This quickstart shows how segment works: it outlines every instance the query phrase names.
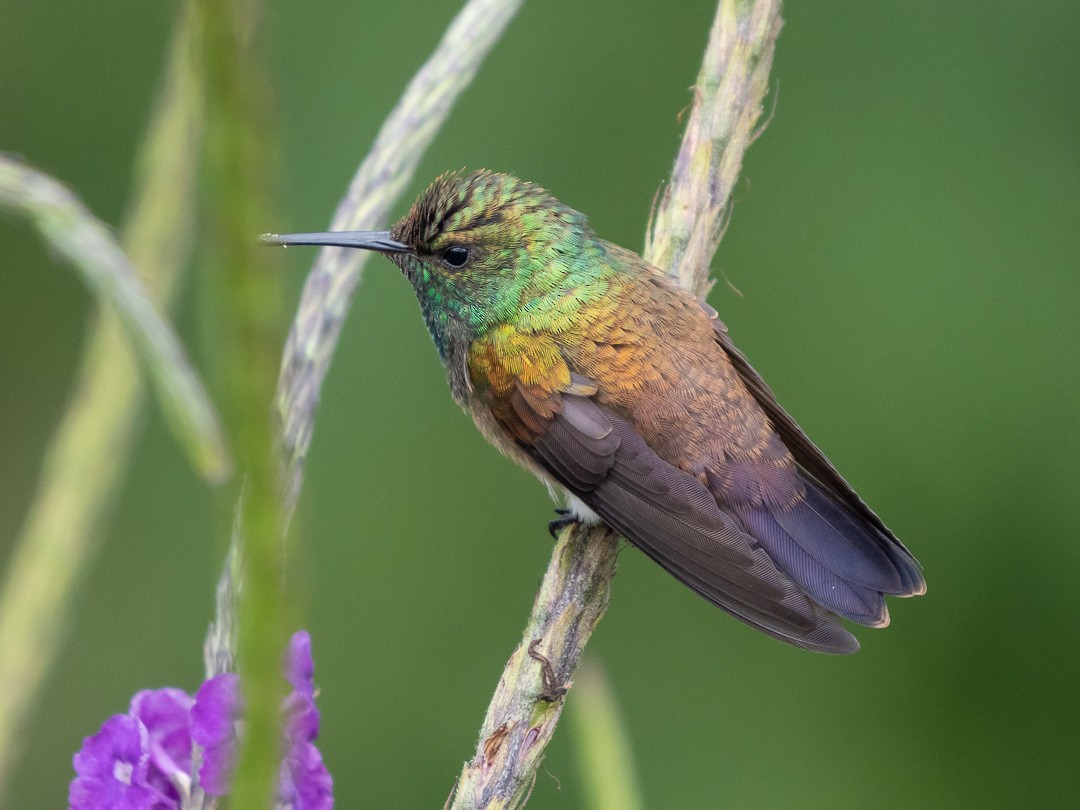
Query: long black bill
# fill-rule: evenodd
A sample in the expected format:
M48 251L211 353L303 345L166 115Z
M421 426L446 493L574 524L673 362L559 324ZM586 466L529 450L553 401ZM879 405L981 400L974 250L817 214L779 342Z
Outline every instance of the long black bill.
M412 248L406 244L393 239L389 231L347 231L286 234L263 234L261 239L264 243L283 246L300 245L333 246L364 249L386 254L412 252Z

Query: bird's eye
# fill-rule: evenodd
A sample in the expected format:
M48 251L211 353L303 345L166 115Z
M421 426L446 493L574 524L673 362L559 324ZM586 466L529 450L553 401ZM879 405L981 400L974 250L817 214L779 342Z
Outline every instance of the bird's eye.
M468 248L460 246L453 246L448 248L443 252L442 257L443 261L449 266L457 268L464 266L468 261L470 257L470 252Z

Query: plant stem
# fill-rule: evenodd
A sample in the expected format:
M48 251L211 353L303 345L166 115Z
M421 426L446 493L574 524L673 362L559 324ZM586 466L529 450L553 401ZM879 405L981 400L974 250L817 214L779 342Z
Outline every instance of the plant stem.
M465 766L453 794L451 808L515 808L523 806L532 790L538 768L559 719L571 677L590 634L606 610L618 549L618 535L605 528L587 530L573 523L562 532L536 598L522 641L507 663L484 720L477 755Z
M709 264L722 236L731 195L745 151L756 135L776 40L781 26L780 0L720 0L694 93L694 102L671 181L655 214L645 257L699 296L706 292ZM543 668L526 654L542 631L548 632L550 616L558 615L558 628L572 628L576 642L548 649L546 641L540 646L561 686L568 686L587 639L607 608L618 537L602 527L584 531L571 525L561 533L519 647L510 659L484 721L476 754L464 767L449 805L452 810L517 809L527 802L546 743L551 739L561 708L549 702L543 686ZM546 587L549 582L559 583L570 592Z
M707 49L694 90L694 101L672 176L654 216L643 257L679 280L682 286L703 297L709 288L709 267L728 221L731 195L737 181L745 151L760 133L759 123L776 41L782 25L780 0L721 0L710 32Z
M285 586L284 561L289 559L287 534L283 530L274 427L270 412L285 327L283 316L283 274L278 255L262 249L255 236L272 217L276 160L274 129L271 122L268 72L263 62L261 27L263 6L258 0L198 0L207 88L206 169L207 191L206 216L207 245L204 281L210 294L204 299L210 306L218 388L242 480L237 481L241 568L237 663L245 701L245 724L229 806L238 810L264 810L271 807L280 760L280 708L286 689L281 660L290 632L290 598Z
M390 210L413 177L416 167L459 97L522 4L523 0L469 0L451 23L433 54L415 75L398 104L385 121L371 149L353 179L332 220L330 230L376 229L385 225ZM283 356L276 405L280 414L285 474L285 506L287 516L294 510L302 484L303 465L311 440L321 387L363 266L369 256L366 251L324 247L310 270Z
M217 614L209 632L205 651L208 674L240 665L248 709L246 737L233 791L233 806L260 810L268 806L268 795L275 766L278 664L285 637L281 634L280 561L287 556L274 540L287 526L301 488L303 463L313 431L319 393L365 257L356 252L322 251L311 269L281 362L276 399L281 455L277 461L284 489L283 502L272 516L282 522L271 526L265 460L259 448L270 448L270 442L254 436L236 444L239 457L256 462L262 477L253 477L246 463L241 468L249 474L234 528L233 544L219 586ZM471 0L455 19L432 57L421 69L385 123L334 216L333 229L371 228L384 221L456 100L519 6L522 0ZM257 242L251 237L270 219L265 217L221 234L223 245L242 244L244 253ZM243 143L220 143L214 166L218 172L251 159ZM237 53L238 44L224 42L235 33L215 29L228 21L220 18L209 27L207 49ZM232 67L218 63L215 71L224 106L230 83L239 83ZM252 122L221 120L211 133L226 141ZM272 398L259 399L254 379L249 377L244 391L235 390L233 399L251 406ZM247 204L241 194L220 208L218 218L240 220L235 211ZM238 286L229 316L246 311L251 302ZM231 178L229 192L244 188L252 194L250 175ZM233 266L254 263L254 256L233 256ZM234 571L239 554L242 586L236 587ZM233 607L238 595L240 603L238 631ZM262 367L266 358L260 355L256 364ZM239 654L232 648L238 635ZM252 410L255 423L262 414Z

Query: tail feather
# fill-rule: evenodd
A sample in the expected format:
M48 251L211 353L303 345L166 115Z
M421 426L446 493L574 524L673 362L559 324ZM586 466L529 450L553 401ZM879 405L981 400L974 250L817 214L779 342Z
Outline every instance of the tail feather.
M747 528L782 570L816 602L839 615L861 624L878 627L886 625L889 619L884 594L907 596L922 593L925 588L920 567L900 542L873 523L864 519L805 472L801 472L805 495L796 505L784 508L759 505L742 507L736 510Z
M773 521L784 533L774 538L778 547L796 543L839 580L901 596L925 594L926 586L920 566L910 553L860 497L777 401L773 392L734 344L713 308L703 305L705 312L713 321L716 340L728 356L746 388L768 416L779 436L799 467L806 494L806 505L817 517L808 515L799 506L787 513L770 510Z
M831 570L821 558L828 559L827 546L830 541L822 542L821 538L797 529L792 537L792 529L784 526L777 520L777 515L762 506L740 509L740 514L749 531L760 543L781 571L785 573L817 603L840 616L866 626L881 627L888 623L888 613L882 593L874 589L858 585Z

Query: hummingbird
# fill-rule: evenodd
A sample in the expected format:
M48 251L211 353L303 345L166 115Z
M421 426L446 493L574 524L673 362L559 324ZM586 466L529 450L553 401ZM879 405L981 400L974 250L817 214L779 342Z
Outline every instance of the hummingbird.
M852 488L777 401L772 391L732 342L716 311L635 253L597 237L585 217L538 186L509 175L485 170L439 176L390 230L266 235L264 240L277 245L333 245L385 254L411 284L455 397L490 443L566 497L561 523L606 524L696 593L759 631L795 646L824 653L853 653L860 645L839 618L875 628L890 622L884 595L911 596L926 592L920 564Z

